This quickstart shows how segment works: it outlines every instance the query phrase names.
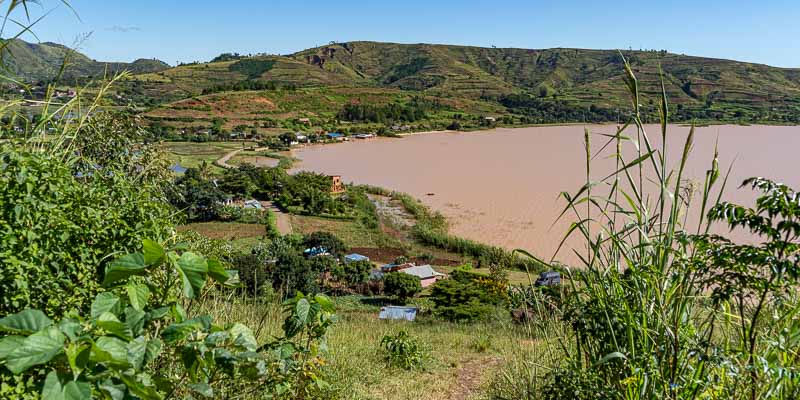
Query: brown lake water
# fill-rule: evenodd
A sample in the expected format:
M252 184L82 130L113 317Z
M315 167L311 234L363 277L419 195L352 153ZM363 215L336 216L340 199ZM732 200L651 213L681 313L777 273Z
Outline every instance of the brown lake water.
M441 132L406 136L401 139L381 138L321 146L309 146L293 152L301 161L296 170L309 170L342 176L344 181L379 186L408 193L448 217L453 234L511 249L522 248L548 259L552 256L573 217L553 224L566 203L558 196L563 190L574 194L585 181L584 126L574 125L493 130L467 133ZM729 186L723 199L751 205L754 197L750 189L737 189L742 180L752 176L765 176L800 189L800 126L726 126L697 127L692 153L684 175L702 185L702 180L711 163L715 144L718 140L720 167L724 171L734 162ZM682 126L670 126L667 138L667 157L671 166L677 165L689 128ZM594 180L614 172L614 161L606 158L608 150L596 157L592 175ZM592 132L593 154L609 139L598 134L614 134L616 127L608 125L585 126ZM658 126L647 126L647 132L654 146L660 147L660 130ZM635 159L632 144L626 144L628 160ZM628 130L627 134L635 136L637 132Z

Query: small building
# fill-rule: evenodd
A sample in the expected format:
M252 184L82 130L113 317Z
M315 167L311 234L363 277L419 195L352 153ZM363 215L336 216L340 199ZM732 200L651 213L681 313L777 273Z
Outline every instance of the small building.
M308 136L301 134L297 133L299 134L296 134L296 141L299 143L308 143L309 141Z
M484 121L488 122L489 123L494 123L496 122L496 118L495 117L487 116L488 117L484 117Z
M417 313L417 307L393 306L386 306L381 308L379 315L379 319L386 320L399 320L414 321Z
M363 133L355 135L355 138L360 139L367 139L375 137L375 135L374 134L366 133Z
M332 133L328 133L325 135L327 139L332 140L341 141L345 141L348 139L347 138L344 134L336 132L330 132Z
M344 261L346 264L349 263L356 262L365 261L369 262L370 261L369 257L360 254L354 253L347 255L344 257Z
M385 273L398 271L415 266L415 264L411 263L396 264L392 263L393 264L386 264L381 266L380 270Z
M257 200L253 199L252 199L244 201L242 206L243 208L248 209L257 209L259 210L263 208L262 204Z
M422 287L426 287L432 285L437 281L445 278L445 274L440 273L436 271L429 265L422 265L420 266L415 266L407 268L401 269L400 272L406 273L420 278L420 282Z
M328 176L331 180L331 185L330 192L335 194L337 193L341 193L345 192L345 188L340 176L338 175Z
M299 118L297 119L298 123L307 124L305 125L309 125L311 124L311 120L308 118Z

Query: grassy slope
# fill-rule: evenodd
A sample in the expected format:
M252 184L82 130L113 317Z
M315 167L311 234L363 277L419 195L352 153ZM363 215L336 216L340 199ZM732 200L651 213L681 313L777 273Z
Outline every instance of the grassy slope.
M154 119L175 118L192 118L205 127L213 117L227 117L229 128L241 123L249 124L264 118L282 119L317 116L330 119L347 102L362 102L372 104L403 103L418 95L438 99L447 106L447 111L431 117L442 121L452 119L448 112L463 112L474 115L501 115L506 109L486 98L513 93L545 94L547 100L560 99L581 107L627 108L629 101L621 82L624 71L619 53L611 50L559 49L529 50L440 45L352 42L309 49L287 56L261 56L239 60L187 65L137 76L124 85L124 90L141 95L163 105L151 109L146 115ZM660 89L660 70L663 71L667 94L671 102L690 108L702 108L713 102L713 108L731 113L737 110L768 113L770 109L800 110L800 69L788 69L734 61L646 51L624 51L639 79L640 90L646 103L657 100ZM222 84L232 84L251 79L299 87L296 91L278 90L266 91L223 92L202 96L203 90ZM242 69L241 64L267 65L262 69ZM183 120L179 125L190 126Z
M83 76L98 76L103 74L107 71L111 73L126 70L136 73L145 73L168 69L170 65L158 60L139 59L131 63L117 62L102 62L93 60L88 57L65 46L53 43L30 43L16 39L10 42L4 51L3 58L4 64L15 75L30 81L46 80L54 78L58 73L61 66L65 59L67 60L66 77Z

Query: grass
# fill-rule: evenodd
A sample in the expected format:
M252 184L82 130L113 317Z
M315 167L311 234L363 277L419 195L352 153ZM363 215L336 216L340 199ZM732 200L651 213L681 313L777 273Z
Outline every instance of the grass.
M380 247L386 244L387 238L383 236L380 232L365 227L359 222L354 220L330 219L322 217L295 215L290 215L290 221L292 226L293 232L303 234L309 234L318 231L330 232L342 240L349 247Z
M513 324L506 313L500 312L492 320L468 325L444 322L422 313L415 322L382 321L377 319L379 306L370 304L369 299L358 296L335 297L338 320L329 331L326 376L326 380L332 384L334 398L350 400L374 399L399 400L426 399L477 398L486 395L489 385L504 364L524 355L544 360L549 359L552 346L543 346L540 339L533 340L521 327ZM259 303L234 297L208 297L193 313L209 312L220 324L238 322L246 324L258 333L259 343L279 333L282 320L279 306L274 302ZM384 335L394 334L404 329L426 348L429 355L424 369L408 371L390 366L384 359L378 344Z
M185 225L178 227L178 231L183 231L190 230L195 231L202 235L212 239L232 240L233 241L237 240L255 238L266 235L266 227L262 224L255 224L232 222L199 222Z
M189 142L165 142L164 147L165 151L169 154L171 159L182 166L188 168L192 167L195 168L200 167L204 162L215 172L221 172L223 169L213 164L216 160L233 150L252 145L252 142L205 142L201 143Z

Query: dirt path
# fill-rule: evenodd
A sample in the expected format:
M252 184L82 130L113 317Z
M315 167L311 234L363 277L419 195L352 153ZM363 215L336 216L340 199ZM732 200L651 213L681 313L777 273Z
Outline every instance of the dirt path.
M236 149L224 155L215 161L216 165L223 168L228 169L236 168L236 165L231 165L227 163L230 159L234 157L239 153L246 149ZM268 150L268 147L260 147L255 149L252 151L256 152Z
M455 374L456 381L452 384L447 400L467 400L473 398L478 392L486 377L492 372L494 367L500 363L501 359L497 357L488 357L469 361L459 368Z
M262 202L262 204L271 212L276 216L276 226L279 232L283 235L291 234L293 230L290 219L290 215L284 212L277 207L274 203L269 201Z

